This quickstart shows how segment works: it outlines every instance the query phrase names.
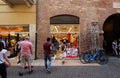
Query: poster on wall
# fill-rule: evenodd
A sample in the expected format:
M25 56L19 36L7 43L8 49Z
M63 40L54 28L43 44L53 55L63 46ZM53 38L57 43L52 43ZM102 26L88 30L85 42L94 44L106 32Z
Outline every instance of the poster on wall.
M69 48L67 48L67 58L77 58L78 56L78 49L73 47Z

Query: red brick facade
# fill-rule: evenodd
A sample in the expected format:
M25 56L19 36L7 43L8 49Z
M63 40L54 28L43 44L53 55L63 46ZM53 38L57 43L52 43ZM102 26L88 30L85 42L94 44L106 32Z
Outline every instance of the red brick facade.
M38 0L37 11L37 56L40 57L43 55L43 50L42 45L43 43L46 39L46 37L50 36L50 17L52 17L58 15L66 14L75 16L79 17L80 22L79 27L80 38L79 41L79 48L80 52L89 48L93 45L92 42L92 36L90 35L92 31L91 30L91 26L96 25L98 26L97 31L97 46L102 48L103 39L103 35L99 35L103 33L103 29L102 29L104 21L106 20L106 18L115 13L116 13L120 12L120 9L118 8L113 8L113 3L116 2L120 2L119 0Z

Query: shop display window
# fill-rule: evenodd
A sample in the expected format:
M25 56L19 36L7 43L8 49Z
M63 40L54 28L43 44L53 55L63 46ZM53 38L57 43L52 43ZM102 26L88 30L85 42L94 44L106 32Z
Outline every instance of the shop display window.
M78 41L79 37L79 28L78 24L51 24L50 28L51 32L51 37L55 36L59 43L60 43L61 40L67 44L68 45L67 48L67 56L68 58L72 58L77 57L78 53L78 45L79 41L78 43L79 39ZM59 49L59 51L58 54L59 52L58 57L61 51Z
M1 25L0 28L0 37L1 35L6 44L6 49L7 49L9 53L8 52L9 57L13 57L17 55L16 44L22 36L23 37L24 37L29 35L29 25Z

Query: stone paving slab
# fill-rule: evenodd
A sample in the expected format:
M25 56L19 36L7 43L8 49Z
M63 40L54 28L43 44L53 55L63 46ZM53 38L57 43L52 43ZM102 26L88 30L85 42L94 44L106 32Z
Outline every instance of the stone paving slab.
M18 76L19 68L19 64L17 64L17 62L15 58L11 59L10 59L12 63L12 66L6 70L8 70L8 78L120 78L120 76L119 71L120 73L120 68L118 67L120 64L120 60L117 58L110 58L110 60L107 65L100 65L96 63L84 64L83 64L78 60L80 59L72 59L74 60L67 59L64 65L62 65L61 60L56 60L56 61L52 63L51 74L47 73L44 68L44 63L43 59L38 59L34 61L33 60L33 64L34 68L33 66L34 71L33 73L29 75L27 69L25 69L24 74L22 77Z
M65 61L66 63L65 64L66 66L70 65L74 66L72 65L94 65L92 64L97 65L99 65L97 63L93 63L83 64L80 62L79 58L76 58L72 59L66 59ZM42 59L36 59L38 60L34 60L33 59L32 64L36 66L36 65L43 66L44 66L44 60ZM61 66L62 64L62 60L58 59L56 59L53 63L52 61L52 65L54 66L58 65L56 66ZM18 64L17 63L17 57L13 58L10 59L10 60L13 66L14 65L20 65Z

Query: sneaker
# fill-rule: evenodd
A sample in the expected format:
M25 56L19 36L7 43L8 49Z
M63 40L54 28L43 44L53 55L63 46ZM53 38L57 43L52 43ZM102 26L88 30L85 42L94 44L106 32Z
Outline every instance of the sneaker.
M25 66L24 69L27 69L28 67L29 66ZM30 67L33 68L33 66Z
M24 69L27 69L29 67L25 66Z
M33 68L33 66L30 67Z
M62 64L66 63L64 62L66 61L62 61Z
M50 70L46 69L47 72L50 73L51 73Z
M28 72L30 73L28 74L30 74L34 71L32 70Z
M22 75L24 74L19 72L19 76L24 76Z

